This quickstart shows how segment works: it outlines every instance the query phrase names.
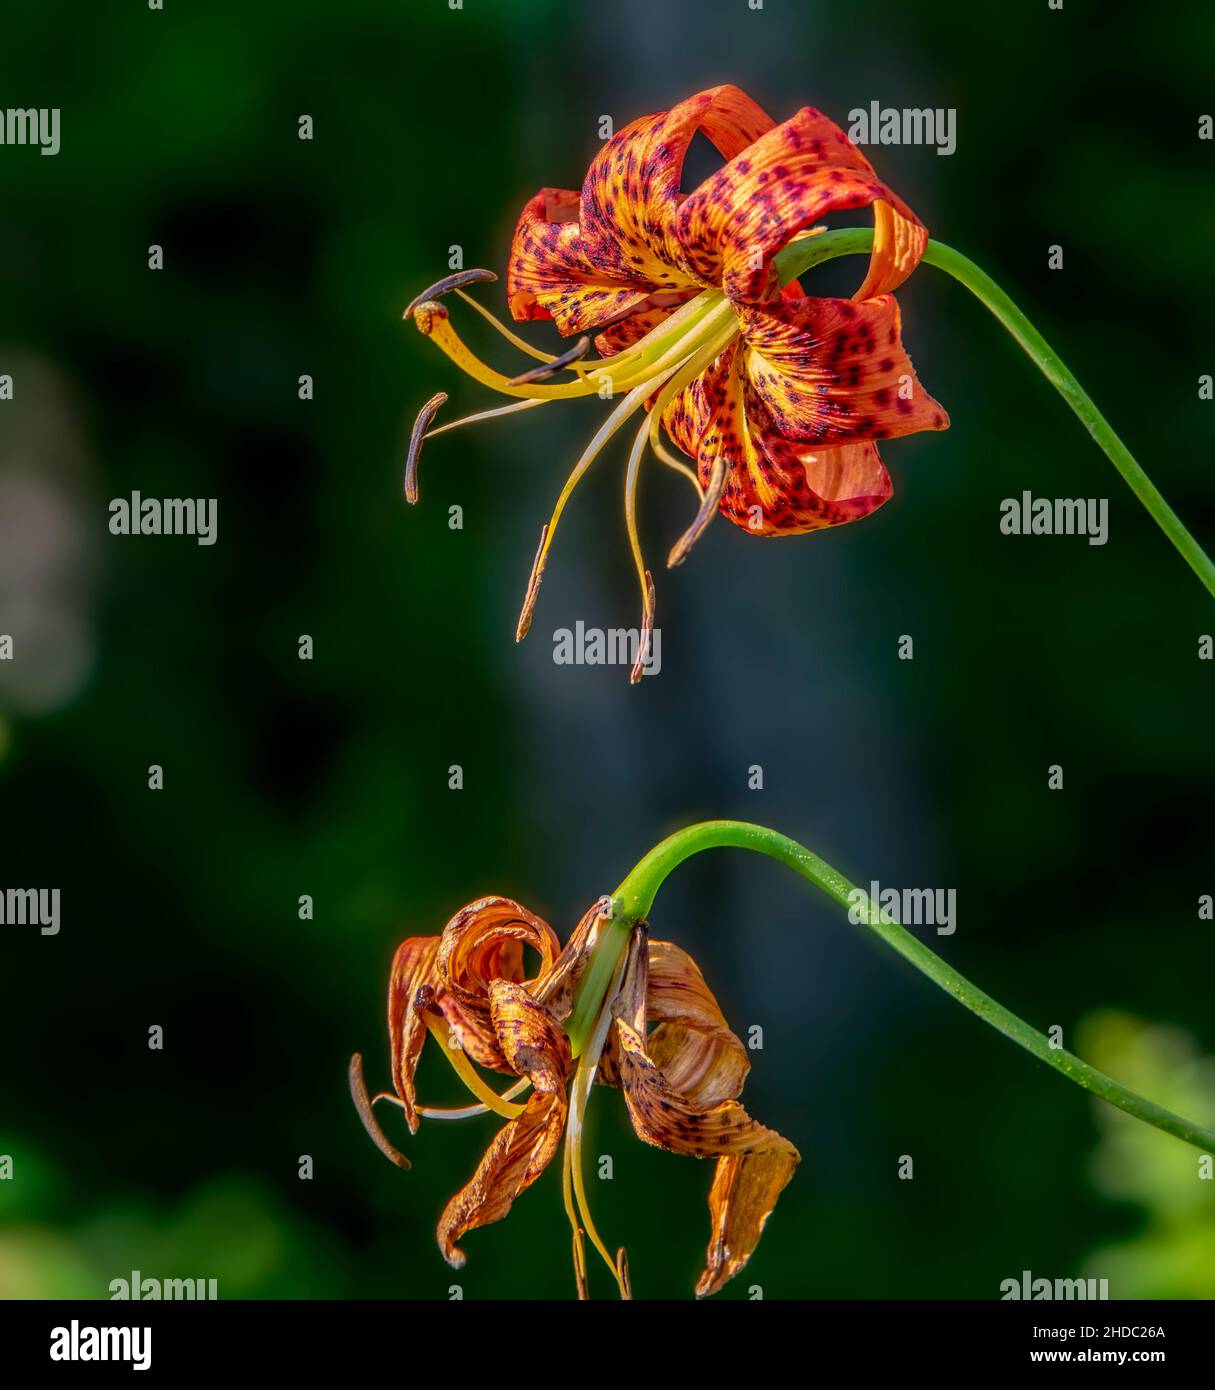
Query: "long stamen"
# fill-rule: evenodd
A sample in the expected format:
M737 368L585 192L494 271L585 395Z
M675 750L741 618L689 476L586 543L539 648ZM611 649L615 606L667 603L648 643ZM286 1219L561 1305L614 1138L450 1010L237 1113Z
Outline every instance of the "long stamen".
M521 641L529 629L545 566L557 525L571 495L595 458L624 422L662 381L664 373L636 387L612 411L591 440L568 477L558 498L549 521L543 529L530 576L515 639Z
M579 1060L571 1090L565 1140L565 1162L569 1181L587 1236L616 1279L622 1299L632 1298L623 1248L614 1260L598 1233L591 1216L582 1172L581 1153L583 1125L586 1109L597 1066L612 1020L612 1006L618 992L627 962L627 952L617 963L592 1033Z
M456 272L437 281L412 299L404 311L403 318L408 320L422 303L439 299L448 292L457 291L466 284L481 282L496 282L498 278L494 272L484 268L472 268Z
M554 355L536 347L515 333L480 302L457 287L454 293L491 324L498 333L520 351L540 362L550 362L554 360ZM582 364L578 370L585 369L587 364Z
M729 303L722 303L705 315L705 322L697 327L692 344L680 338L653 363L653 375L633 388L602 424L569 475L539 540L514 638L520 643L527 635L556 527L571 495L598 453L635 409L654 392L659 391L652 409L661 414L673 396L717 359L726 344L722 336L734 314ZM710 330L708 336L701 338L707 326ZM695 350L695 342L702 342L702 346Z
M461 1107L444 1107L416 1106L417 1113L424 1118L449 1121L460 1120L479 1116L490 1112L488 1106L480 1104ZM372 1106L381 1102L387 1102L404 1109L404 1102L392 1092L381 1092L369 1098ZM531 1083L527 1078L522 1078L501 1095L502 1100L510 1100L525 1091Z
M564 353L539 366L510 379L509 385L516 386L543 380L571 366L585 356L589 350L591 343L590 337L584 335L570 348Z
M728 341L734 312L727 301L711 309L697 329L694 341L704 342L698 351L684 339L677 340L653 364L653 375L633 388L601 426L567 479L548 523L543 530L530 576L516 634L516 641L521 641L529 629L547 558L560 517L570 496L598 453L629 415L654 392L659 391L652 411L661 413L674 395L718 357ZM706 338L701 338L706 329L711 330Z
M430 398L421 409L414 423L408 448L404 482L404 490L405 500L412 505L418 501L418 465L422 445L427 435L427 430L436 413L448 399L447 393L439 392Z
M728 470L725 455L719 452L714 458L709 481L696 516L691 524L669 553L667 565L672 568L682 563L699 537L716 514L724 491Z
M431 439L456 428L503 416L546 404L543 400L528 399L513 402L507 405L493 408L472 414L427 431L425 438Z
M631 1283L626 1249L622 1245L617 1252L616 1263L616 1269L617 1279L622 1288L623 1296L626 1300L632 1300Z
M704 490L695 471L688 463L671 452L662 441L660 436L661 418L657 412L651 411L649 419L649 444L656 456L668 467L680 473L686 477L697 494L698 504L703 499ZM431 431L432 435L440 431Z
M489 1106L482 1104L463 1107L437 1107L417 1106L417 1112L424 1118L447 1121L460 1120L490 1113ZM510 1101L525 1091L531 1083L527 1078L522 1078L500 1095L501 1101ZM382 1098L392 1101L398 1101L395 1096L385 1093ZM373 1098L373 1103L382 1097L378 1096Z
M511 385L511 379L490 367L470 350L452 327L446 306L432 299L417 305L413 315L416 327L468 375L497 392L515 397L547 400L576 398L600 393L604 377L622 390L652 376L672 357L677 359L687 353L691 338L698 337L732 311L728 303L710 291L676 311L635 346L595 365L594 369L583 373L578 381L558 384Z
M563 1205L571 1226L573 1262L578 1298L584 1301L590 1298L587 1274L584 1235L575 1205L572 1186L569 1148L566 1146L563 1152L562 1173L562 1183Z
M445 1019L429 1010L425 1014L426 1023L433 1036L441 1043L444 1054L460 1078L473 1095L490 1110L507 1119L513 1119L522 1113L524 1107L507 1102L490 1089L477 1072L461 1048L453 1042L451 1031Z
M541 362L550 364L557 360L554 356L534 346L516 334L483 305L459 287L459 283L469 283L475 280L496 280L496 275L487 271L458 272L438 282L413 300L406 312L406 318L423 303L435 300L452 290L489 323L502 336L519 350ZM600 371L611 365L616 370L636 359L640 365L651 346L675 332L682 333L687 324L709 311L712 295L697 296L669 315L639 342L608 359L599 359L570 366L575 372Z
M665 384L654 403L650 415L650 439L652 446L657 438L657 429L662 417L672 400L709 366L729 344L714 337L692 356ZM725 465L719 457L714 462L708 489L702 492L697 515L692 524L672 549L668 557L668 567L681 563L694 543L713 516L720 501L725 482Z
M354 1053L349 1064L348 1077L351 1095L357 1112L367 1133L380 1151L394 1164L407 1170L412 1166L410 1160L391 1144L376 1120L365 1083L361 1054Z
M624 1282L621 1278L617 1261L611 1256L595 1225L590 1213L582 1169L582 1128L590 1082L583 1079L589 1074L592 1078L594 1069L585 1059L579 1063L574 1083L566 1135L569 1166L574 1196L587 1237L617 1281L622 1299L629 1296Z
M625 480L625 516L628 539L642 594L642 623L635 661L630 676L630 684L637 684L641 679L648 661L653 630L655 607L655 590L651 574L645 565L638 531L636 509L637 485L641 460L644 454L649 435L649 419L642 423L635 437L627 465Z
M482 384L502 394L522 399L546 400L569 399L596 394L599 388L597 383L591 384L589 373L577 381L558 384L537 384L514 386L508 377L492 368L473 353L452 327L446 306L434 301L427 301L418 306L414 314L414 321L419 330L446 354L461 370Z

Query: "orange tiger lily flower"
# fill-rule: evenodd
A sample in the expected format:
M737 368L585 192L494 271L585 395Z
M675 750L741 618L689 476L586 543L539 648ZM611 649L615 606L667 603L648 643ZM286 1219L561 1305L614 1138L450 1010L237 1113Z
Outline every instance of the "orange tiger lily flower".
M579 191L545 188L526 204L513 237L506 289L514 319L551 319L563 335L596 333L600 358L588 360L589 336L557 358L531 347L465 293L464 284L498 278L488 271L464 271L434 285L405 310L420 330L470 375L516 402L432 429L443 393L428 401L413 429L406 472L406 497L416 501L418 456L423 439L460 425L561 399L595 394L619 400L576 464L542 533L516 636L526 634L558 521L572 492L608 439L636 412L646 415L635 434L625 474L625 524L642 594L642 641L631 679L641 678L654 616L653 584L639 542L635 513L639 471L646 449L687 475L698 496L696 517L669 554L668 565L679 564L718 510L753 535L797 535L868 516L893 490L876 442L949 425L945 412L922 388L902 344L900 316L892 292L919 264L928 232L833 121L808 106L780 126L737 87L721 85L628 125L603 146ZM819 218L863 205L874 208L875 234L868 273L851 301L805 295L796 281L782 286L774 258L794 240L822 231ZM455 332L440 296L453 290L542 366L509 378L475 357ZM728 163L687 196L679 190L684 156L695 133L703 131ZM561 370L573 374L565 383L548 382ZM670 452L662 432L688 460Z
M709 1197L711 1231L704 1270L695 1288L699 1297L715 1293L747 1263L775 1202L800 1160L792 1143L751 1119L737 1099L750 1066L746 1050L727 1024L692 957L670 942L649 942L644 922L632 926L625 951L603 976L588 968L612 909L608 899L589 908L562 951L548 924L508 898L488 897L470 904L451 918L440 936L410 938L398 948L390 974L388 1018L394 1092L368 1097L358 1053L350 1068L352 1096L365 1126L380 1149L401 1166L410 1165L382 1132L372 1113L373 1102L387 1099L401 1106L410 1130L416 1133L421 1118L464 1118L493 1111L506 1120L469 1181L451 1198L438 1222L437 1239L445 1260L458 1269L466 1259L458 1243L468 1231L501 1220L564 1146L563 1196L571 1226L576 1287L581 1298L588 1295L584 1240L588 1238L612 1272L622 1297L632 1296L624 1249L611 1256L591 1219L582 1170L581 1144L584 1114L593 1081L621 1089L637 1136L667 1151L717 1160ZM464 1109L446 1110L418 1105L414 1076L427 1034L434 1037L477 1101ZM582 985L593 992L584 1035L566 1032ZM516 1078L502 1094L492 1089L477 1067ZM523 947L537 951L540 967L532 979L523 976Z

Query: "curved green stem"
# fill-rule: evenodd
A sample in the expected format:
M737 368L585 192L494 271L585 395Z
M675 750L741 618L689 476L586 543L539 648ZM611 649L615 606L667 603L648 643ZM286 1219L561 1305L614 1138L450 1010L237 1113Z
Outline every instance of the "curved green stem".
M1060 393L1135 494L1211 594L1215 597L1215 565L1178 517L1064 363L1003 290L983 270L965 256L940 242L929 240L923 262L943 270L969 289L1008 331ZM869 252L873 245L873 229L861 228L832 231L791 243L774 258L782 282L787 283L819 263L844 255Z
M1206 1152L1215 1152L1215 1132L1181 1117L1135 1093L1066 1050L1052 1046L1048 1038L986 994L928 948L835 869L796 841L775 831L751 823L725 820L700 823L675 833L646 854L620 885L578 993L568 1027L576 1051L585 1043L586 1022L603 1003L602 991L593 999L592 981L604 973L610 976L625 949L633 924L649 916L655 896L667 876L688 857L712 848L729 847L754 851L775 859L814 884L920 971L975 1015L1057 1071L1119 1109Z

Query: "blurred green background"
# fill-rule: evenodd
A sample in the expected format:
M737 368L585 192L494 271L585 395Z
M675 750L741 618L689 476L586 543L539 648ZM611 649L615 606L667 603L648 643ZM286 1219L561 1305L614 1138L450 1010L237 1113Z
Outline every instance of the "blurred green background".
M165 0L165 9L9 0L1 23L0 92L6 105L62 108L61 154L0 147L0 370L17 378L17 399L0 405L0 623L24 659L0 665L2 882L63 888L61 934L6 927L0 942L0 1150L14 1165L0 1189L0 1295L103 1297L116 1276L218 1278L221 1297L321 1297L570 1296L569 1241L554 1168L500 1225L468 1236L469 1265L453 1276L435 1249L432 1224L495 1130L492 1118L407 1134L391 1110L383 1121L416 1165L398 1172L367 1143L345 1093L348 1054L363 1050L372 1086L388 1083L383 991L392 948L487 891L514 895L565 932L662 833L704 816L755 818L797 836L859 882L957 888L958 932L931 943L987 991L1131 1084L1209 1124L1215 1116L1212 925L1197 916L1211 882L1211 665L1196 658L1213 616L1200 587L1060 401L975 301L930 268L901 291L908 350L953 427L886 447L896 498L865 524L775 544L715 524L685 567L657 576L663 672L632 690L620 669L554 665L553 629L637 622L620 512L621 451L599 462L567 516L528 643L511 640L537 532L600 407L538 412L428 446L420 508L403 507L399 480L410 418L433 390L452 392L451 416L486 399L399 318L411 295L447 270L448 247L500 270L517 210L538 186L578 186L607 113L619 125L721 80L739 83L780 119L811 102L842 123L857 105L957 108L957 152L881 147L868 153L938 236L988 267L1055 344L1198 537L1213 543L1212 411L1196 384L1212 368L1213 146L1196 135L1213 102L1210 7L964 3L618 0L613 4L434 0ZM748 1271L722 1297L996 1297L1005 1277L1109 1277L1112 1297L1215 1295L1215 1184L1197 1181L1197 1153L1106 1111L986 1030L772 863L720 854L695 860L663 892L652 927L695 953L735 1029L764 1028L745 1100L805 1156ZM631 1136L617 1095L596 1093L588 1152L613 1155L614 1179L590 1182L607 1241L627 1244L639 1296L689 1297L707 1234L708 1166L646 1148ZM219 544L108 535L106 505L131 494L219 498ZM1021 494L1110 498L1110 543L1000 535L999 502ZM688 522L686 485L657 467L643 477L644 539L658 558ZM431 1102L455 1101L452 1077L428 1058L420 1082ZM850 290L859 261L820 282Z

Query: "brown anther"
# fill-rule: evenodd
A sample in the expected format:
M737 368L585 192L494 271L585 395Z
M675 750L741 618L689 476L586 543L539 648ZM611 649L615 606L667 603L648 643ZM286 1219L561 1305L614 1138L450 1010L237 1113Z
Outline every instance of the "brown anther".
M442 296L466 285L478 282L495 282L498 278L492 270L475 268L456 272L434 283L412 300L404 311L403 318L408 319L420 305L427 301L436 300Z
M569 349L548 363L544 363L508 380L508 385L517 386L545 380L585 356L591 345L590 337L584 335Z
M621 1246L617 1252L616 1263L617 1274L621 1288L622 1299L632 1300L632 1294L626 1249Z
M530 629L534 610L543 577L545 561L545 550L549 527L547 522L542 529L527 588L516 632L516 642L522 641Z
M638 684L645 673L644 668L649 659L653 631L656 602L655 589L651 573L647 570L645 575L646 591L643 611L642 626L636 659L630 675L630 684Z
M381 1152L397 1166L407 1170L412 1166L408 1158L395 1148L384 1134L373 1113L373 1104L365 1084L361 1054L355 1053L351 1059L348 1076L351 1094L357 1112L367 1133Z
M421 409L413 425L408 449L404 480L404 493L407 504L416 504L419 495L418 484L418 464L422 445L427 431L437 412L448 399L447 393L439 392L429 399Z
M578 1300L586 1302L590 1298L585 1254L584 1233L580 1228L575 1227L572 1234L573 1260Z
M695 519L669 553L667 564L670 569L681 564L717 511L725 488L727 472L727 465L724 455L719 454L714 460L708 484Z

